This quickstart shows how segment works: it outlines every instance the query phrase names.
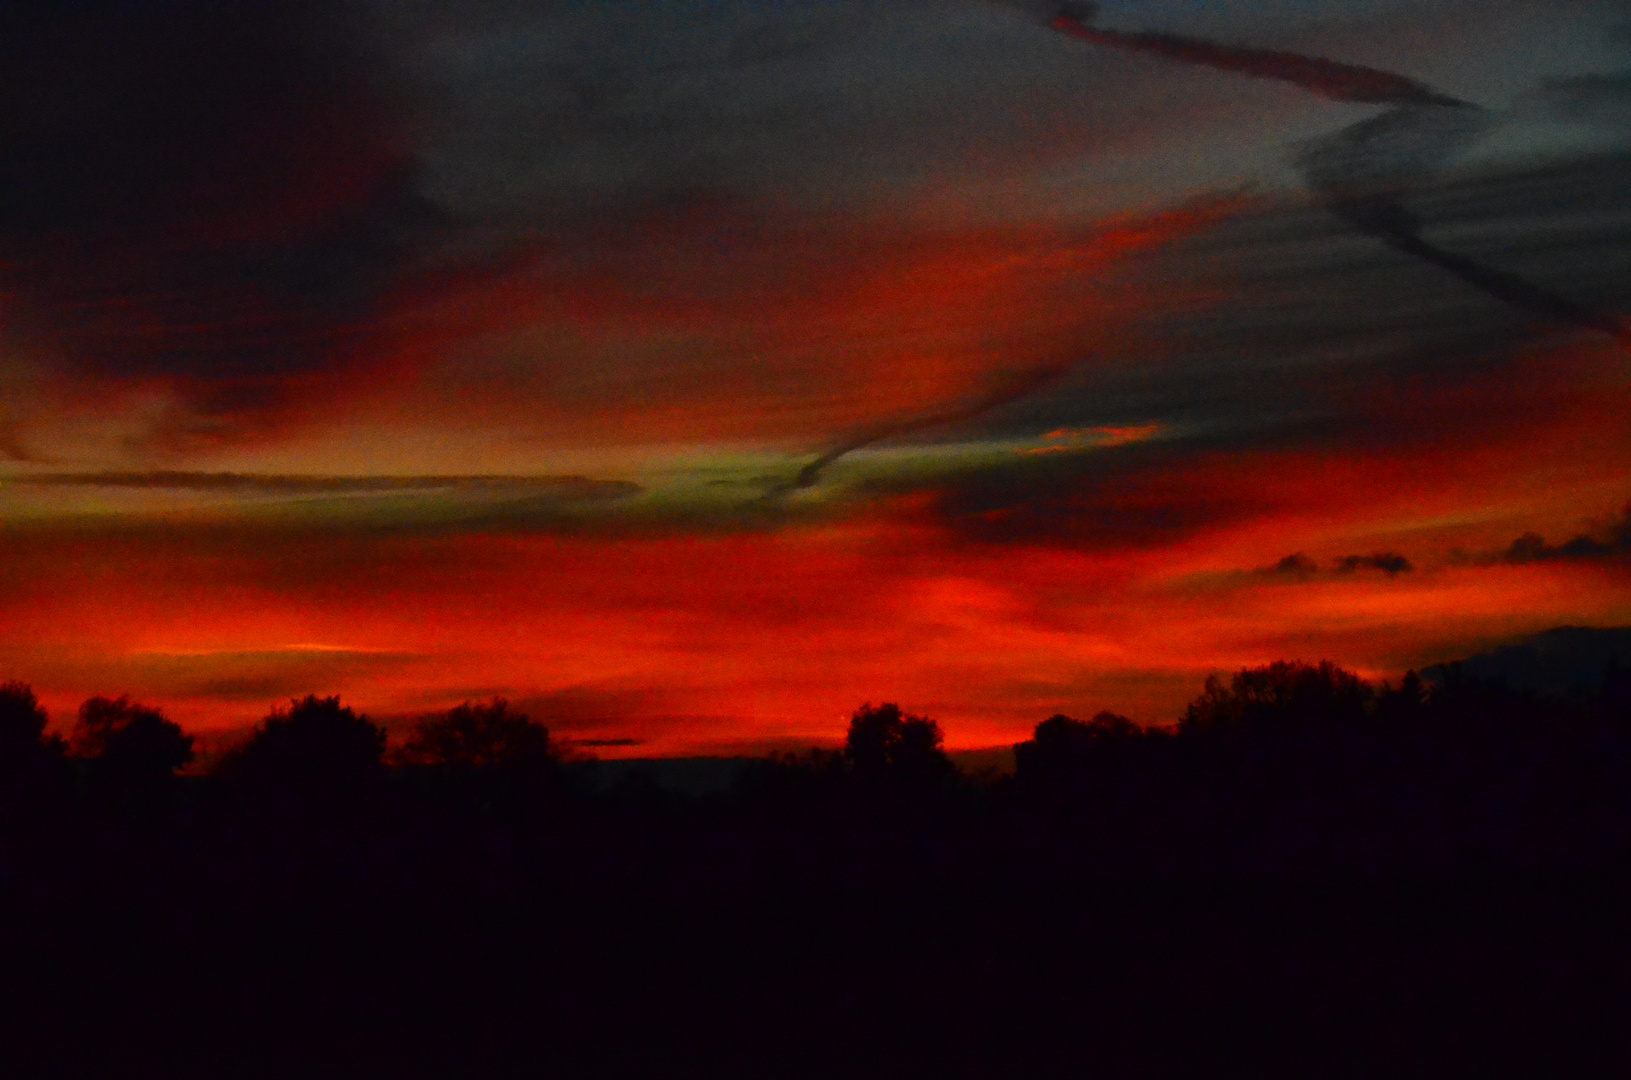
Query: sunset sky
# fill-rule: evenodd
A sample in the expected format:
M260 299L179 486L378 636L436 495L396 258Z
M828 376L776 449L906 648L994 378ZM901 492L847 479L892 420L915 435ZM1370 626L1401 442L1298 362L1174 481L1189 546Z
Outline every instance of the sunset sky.
M1053 712L1171 722L1208 674L1279 659L1332 660L1379 679L1556 626L1631 623L1631 6L1583 0L1108 0L1100 6L972 0L464 0L99 3L0 6L0 678L29 681L62 724L88 695L131 693L199 732L248 725L295 694L333 694L391 723L494 694L606 754L738 753L835 741L860 702L890 700L940 721L953 748L1012 743Z

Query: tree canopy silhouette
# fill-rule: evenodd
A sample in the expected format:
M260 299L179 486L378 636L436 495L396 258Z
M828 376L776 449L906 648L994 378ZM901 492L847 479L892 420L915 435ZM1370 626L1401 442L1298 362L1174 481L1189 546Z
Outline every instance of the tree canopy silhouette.
M506 700L496 697L485 704L466 702L450 709L446 714L420 722L396 757L401 763L469 771L496 769L521 770L544 769L556 763L548 729L523 713L511 711Z
M1202 694L1189 705L1179 724L1179 734L1266 733L1316 724L1358 723L1364 719L1374 690L1358 676L1325 660L1314 666L1300 662L1277 661L1264 666L1242 670L1233 676L1227 688L1216 675L1207 678Z
M1144 731L1129 718L1107 711L1101 711L1090 721L1084 722L1063 714L1056 714L1036 725L1032 739L1014 745L1016 774L1025 779L1062 779L1072 774L1099 752L1128 742L1141 736Z
M338 696L322 698L312 695L292 701L288 710L274 709L229 766L237 778L251 784L286 788L306 794L334 794L354 789L381 771L386 733L366 717L341 704Z
M857 777L925 780L946 776L956 770L942 749L943 734L938 724L929 718L904 713L895 703L884 703L875 707L869 703L861 706L852 716L844 748L844 757Z
M19 681L0 682L0 769L13 768L35 760L52 745L49 741L41 742L49 715L39 703L31 687Z
M7 817L62 779L60 772L64 749L60 736L44 735L49 716L29 686L19 681L0 682L0 807Z
M167 1055L176 1015L192 1017L203 1054L139 1069L140 1075L218 1074L283 1044L277 1074L333 1071L335 1033L353 1042L355 1068L399 1075L604 1071L608 1045L634 1047L613 1072L736 1071L786 1044L793 1073L817 1046L857 1047L827 1072L871 1075L878 1033L906 1032L891 1052L933 1074L1030 1075L1066 1058L1077 1071L1125 1072L1181 1030L1214 1031L1225 1021L1273 1060L1243 1071L1276 1072L1288 1029L1337 1043L1338 1073L1377 1026L1412 1058L1365 1072L1410 1071L1442 1027L1450 1061L1464 1061L1469 1031L1493 1041L1508 1027L1537 1031L1537 1064L1591 1036L1578 1017L1630 956L1631 726L1620 719L1628 681L1612 668L1598 695L1545 698L1457 672L1370 687L1337 666L1281 663L1218 676L1191 706L1186 733L1109 714L1047 717L1015 751L1018 777L954 782L938 724L888 703L855 709L843 749L774 755L744 770L731 793L617 787L510 768L548 754L549 733L501 700L466 702L422 722L385 774L380 728L333 697L285 701L219 776L166 778L164 788L99 787L99 769L133 731L168 732L159 710L123 698L86 701L73 735L79 768L57 766L44 709L24 685L0 685L0 747L49 766L0 776L0 980L7 1049L26 1044L38 1075L126 1074L133 1044ZM120 1037L77 1039L91 1007ZM1416 1009L1421 985L1451 988L1443 1009ZM1202 1072L1177 1055L1139 1074ZM1555 1000L1557 1026L1524 1027ZM1624 1043L1613 1016L1599 1010L1604 1038ZM788 1011L818 1010L789 1036ZM621 1038L630 1029L658 1032L663 1042ZM993 1041L990 1017L1015 1025ZM1532 970L1548 974L1531 1003Z
M85 701L79 711L79 719L69 743L73 756L94 760L100 772L107 776L138 782L168 778L193 759L193 739L157 708L132 702L128 696L111 699L99 696Z

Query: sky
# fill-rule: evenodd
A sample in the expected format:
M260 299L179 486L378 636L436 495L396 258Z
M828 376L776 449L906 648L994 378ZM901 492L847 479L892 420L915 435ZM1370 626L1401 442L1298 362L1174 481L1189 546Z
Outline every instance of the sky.
M86 696L131 693L199 732L241 729L294 695L334 694L393 725L469 699L503 696L563 737L611 754L753 753L838 740L858 704L887 700L940 721L952 748L1013 743L1054 712L1171 723L1208 675L1279 659L1328 660L1381 679L1556 626L1631 623L1631 5L1583 0L1125 0L1097 5L1026 0L607 0L268 0L0 6L0 677L30 682L62 724Z

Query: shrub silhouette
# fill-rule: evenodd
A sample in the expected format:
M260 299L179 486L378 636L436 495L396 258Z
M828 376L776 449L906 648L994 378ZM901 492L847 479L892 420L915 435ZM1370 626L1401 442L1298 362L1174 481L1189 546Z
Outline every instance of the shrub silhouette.
M449 710L446 714L420 722L396 758L399 763L468 771L499 769L512 770L540 770L554 765L555 756L547 728L522 713L510 711L507 700L496 698L485 704L465 702Z
M340 704L338 696L322 698L312 695L292 702L287 710L273 710L227 768L237 780L258 788L279 788L294 793L318 796L346 793L364 785L381 770L386 733L367 718Z
M1208 676L1202 694L1189 705L1179 724L1179 734L1271 733L1319 724L1349 724L1363 721L1374 692L1370 685L1353 673L1324 660L1316 666L1298 662L1277 661L1261 667L1245 669L1234 675L1227 689L1216 676Z
M159 709L132 702L127 695L114 700L99 696L87 700L79 709L79 720L68 744L74 756L95 761L100 772L107 776L138 782L168 778L193 759L193 740L176 724L166 719Z
M927 718L904 713L896 703L883 703L877 707L865 703L852 716L844 748L844 757L857 777L870 778L896 777L903 779L925 780L949 775L955 768L942 749L943 734L938 724Z

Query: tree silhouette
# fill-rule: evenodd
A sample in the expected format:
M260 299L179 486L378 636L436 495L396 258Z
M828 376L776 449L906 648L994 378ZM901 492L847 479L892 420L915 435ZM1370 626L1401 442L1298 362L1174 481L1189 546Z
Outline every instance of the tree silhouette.
M857 777L881 779L887 777L924 780L947 776L955 770L942 749L943 734L938 724L928 718L904 713L896 703L884 703L875 707L868 703L860 707L852 716L844 749L844 757Z
M14 812L35 803L49 791L54 791L64 778L61 774L64 745L61 737L44 735L48 716L29 685L16 681L0 683L0 810L5 818L11 818Z
M555 757L547 728L533 721L526 714L510 711L507 700L496 698L485 704L466 702L452 708L446 714L420 722L396 758L400 763L471 771L492 769L533 770L546 768L554 764Z
M1061 779L1077 771L1099 751L1123 744L1142 735L1142 730L1128 718L1108 711L1100 711L1089 723L1061 714L1055 714L1035 727L1032 739L1015 745L1016 774L1024 778Z
M60 740L41 741L49 717L37 699L31 687L19 681L0 682L0 770L12 770L34 762L53 749L60 749Z
M1234 675L1227 689L1216 676L1208 676L1202 694L1189 705L1179 725L1180 734L1266 733L1318 724L1357 723L1364 718L1373 693L1370 685L1353 673L1324 660L1316 666L1300 662L1277 661L1263 667L1245 669Z
M1409 670L1396 687L1384 682L1375 695L1374 715L1378 723L1395 728L1404 728L1420 724L1426 714L1430 698L1428 687L1415 670Z
M274 709L227 768L236 778L255 787L278 788L296 794L320 797L355 791L380 771L386 733L369 719L340 704L338 696L323 698L310 695L292 702L287 710Z
M163 781L193 759L193 740L176 724L166 719L158 708L132 702L128 696L112 699L98 696L84 702L79 711L79 720L68 744L74 756L94 761L102 777L119 782L142 782Z

